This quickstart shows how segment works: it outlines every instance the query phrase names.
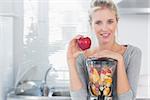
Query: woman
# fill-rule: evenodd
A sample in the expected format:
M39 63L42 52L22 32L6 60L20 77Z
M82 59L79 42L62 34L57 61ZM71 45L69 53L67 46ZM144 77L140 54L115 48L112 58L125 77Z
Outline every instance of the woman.
M83 51L79 48L76 41L81 36L77 36L70 41L68 48L67 57L70 75L70 82L71 94L72 100L89 100L89 93L87 88L88 82L88 77L85 61L87 57L109 57L117 60L118 61L117 68L117 80L116 91L116 95L113 96L113 100L134 100L136 96L137 86L139 76L141 61L141 50L138 48L134 46L127 44L129 45L122 45L117 43L115 39L115 33L116 31L119 18L118 19L118 14L116 5L110 0L93 0L91 4L90 15L89 14L90 20L90 25L98 40L99 45L95 48L91 50L87 50Z

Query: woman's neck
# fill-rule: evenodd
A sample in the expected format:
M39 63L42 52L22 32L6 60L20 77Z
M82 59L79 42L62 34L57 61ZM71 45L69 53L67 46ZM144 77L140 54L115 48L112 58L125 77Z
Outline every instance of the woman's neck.
M116 52L121 50L122 48L123 47L115 42L114 43L100 44L98 48L98 50L108 50Z

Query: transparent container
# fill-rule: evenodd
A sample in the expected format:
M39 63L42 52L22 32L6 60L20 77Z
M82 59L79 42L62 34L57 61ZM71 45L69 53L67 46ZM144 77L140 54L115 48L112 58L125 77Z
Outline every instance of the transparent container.
M110 58L102 57L104 58L88 58L86 61L86 65L88 72L89 78L88 89L90 93L91 97L97 97L97 100L112 100L113 86L114 81L113 78L115 72L116 74L117 60Z

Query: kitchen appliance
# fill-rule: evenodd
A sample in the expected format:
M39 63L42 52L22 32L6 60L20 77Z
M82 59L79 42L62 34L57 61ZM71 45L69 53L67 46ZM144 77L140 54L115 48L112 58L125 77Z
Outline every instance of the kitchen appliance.
M117 60L110 58L105 57L101 58L97 58L93 57L94 58L88 58L86 61L86 65L88 72L89 78L88 89L90 93L91 98L92 97L97 97L97 100L112 100L114 87L113 86L115 81L113 80L116 75L114 75L116 72Z

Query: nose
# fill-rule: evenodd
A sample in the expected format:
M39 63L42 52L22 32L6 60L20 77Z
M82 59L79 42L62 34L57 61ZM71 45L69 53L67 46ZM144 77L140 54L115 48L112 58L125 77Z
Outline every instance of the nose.
M107 24L103 23L105 24L102 24L101 29L103 31L107 31L108 27Z

